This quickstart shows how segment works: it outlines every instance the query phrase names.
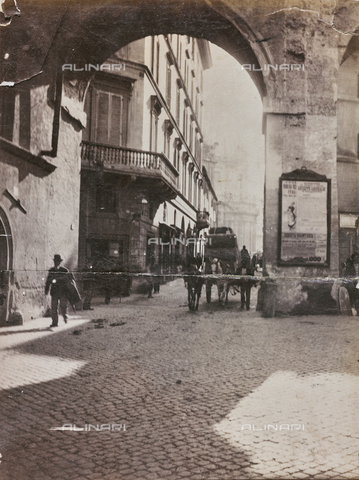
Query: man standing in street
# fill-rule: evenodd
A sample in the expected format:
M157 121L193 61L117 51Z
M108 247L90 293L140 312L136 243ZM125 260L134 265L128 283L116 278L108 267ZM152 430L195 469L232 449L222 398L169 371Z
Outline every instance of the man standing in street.
M251 288L253 284L253 281L247 278L242 279L241 292L241 311L246 307L247 310L250 310L250 300ZM255 275L251 268L251 261L249 253L245 245L244 245L241 251L240 275L244 275L248 276L251 275Z
M147 280L148 298L153 298L152 291L153 293L154 285L154 277L153 275L149 275L146 279ZM150 264L147 268L147 272L152 274L154 269L155 261L155 259L151 257Z
M83 303L83 310L94 310L91 306L91 302L95 285L94 277L95 275L93 269L92 262L90 262L84 267L83 271L82 280L83 292L85 296Z
M50 291L51 299L51 314L52 322L51 327L58 327L58 309L60 304L60 311L65 323L67 323L67 300L65 292L67 283L71 280L72 274L70 274L68 269L60 266L63 260L59 254L55 254L53 259L54 263L54 267L50 268L46 282L45 289L46 296Z
M160 267L158 263L154 263L151 267L151 273L153 273L153 292L159 294L160 290L161 276L160 278L161 271Z
M241 267L242 269L246 269L250 268L250 255L245 245L244 245L240 253L241 255Z

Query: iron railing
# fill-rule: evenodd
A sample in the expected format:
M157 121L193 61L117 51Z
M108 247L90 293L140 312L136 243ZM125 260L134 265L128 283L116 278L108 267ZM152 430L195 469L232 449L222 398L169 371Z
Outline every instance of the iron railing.
M81 158L83 166L94 166L98 165L127 173L137 173L150 176L164 176L171 184L177 188L179 172L176 169L170 162L164 154L121 147L114 147L102 144L83 141L82 144Z

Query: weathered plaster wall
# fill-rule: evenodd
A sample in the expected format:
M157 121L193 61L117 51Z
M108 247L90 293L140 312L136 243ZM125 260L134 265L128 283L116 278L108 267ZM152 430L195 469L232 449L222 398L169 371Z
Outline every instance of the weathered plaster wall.
M7 217L11 227L13 247L13 268L15 275L12 282L10 308L17 308L23 312L26 318L40 314L44 306L43 283L43 271L46 265L48 205L46 201L46 179L41 178L42 172L22 165L17 158L2 152L0 166L0 177L1 205ZM20 200L27 213L23 213L13 202L4 192L6 188L15 198Z
M13 237L13 269L15 273L11 288L10 312L16 308L22 312L25 320L41 315L46 308L46 300L44 294L44 286L48 268L52 266L52 258L55 253L60 253L65 260L64 264L71 269L77 268L77 252L79 207L80 151L80 133L75 130L64 114L60 121L60 138L57 158L53 162L57 167L53 173L48 173L16 156L2 151L0 159L0 191L2 195L0 202L10 223ZM31 110L30 150L36 155L43 149L50 150L51 144L53 111L47 100L48 86L35 87L30 92ZM4 192L6 188L16 198L20 200L27 213L23 213Z

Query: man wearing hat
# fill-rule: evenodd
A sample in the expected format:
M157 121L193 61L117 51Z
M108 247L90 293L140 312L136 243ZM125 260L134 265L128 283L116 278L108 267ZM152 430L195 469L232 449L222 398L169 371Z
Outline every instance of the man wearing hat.
M50 268L46 282L45 289L46 296L50 290L51 300L51 314L52 322L51 327L58 327L58 307L60 303L60 311L65 323L67 323L67 300L65 293L66 284L68 283L70 274L67 268L60 266L63 260L59 254L55 254L53 259L54 263L54 267Z

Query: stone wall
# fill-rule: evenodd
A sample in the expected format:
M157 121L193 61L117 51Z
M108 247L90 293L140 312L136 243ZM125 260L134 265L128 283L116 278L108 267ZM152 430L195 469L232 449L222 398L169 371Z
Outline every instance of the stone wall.
M9 315L15 309L22 311L25 320L41 315L47 308L44 287L48 268L53 265L52 258L55 253L60 253L65 260L64 264L73 271L77 266L80 170L79 155L80 135L63 113L60 119L60 130L58 151L55 159L49 159L48 165L56 167L52 172L30 163L31 156L29 152L19 148L13 155L2 149L0 167L0 189L2 193L0 204L6 215L11 228L13 247L13 257L12 268L15 273L12 279L10 296L11 298ZM54 108L47 102L49 85L42 85L30 89L31 110L30 151L34 154L33 161L36 162L37 155L43 150L50 150ZM19 200L26 212L20 211L14 200ZM6 189L12 195L13 199L5 193Z

